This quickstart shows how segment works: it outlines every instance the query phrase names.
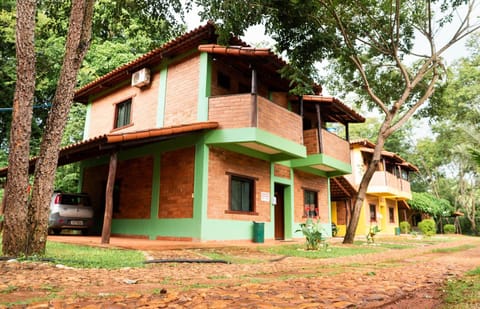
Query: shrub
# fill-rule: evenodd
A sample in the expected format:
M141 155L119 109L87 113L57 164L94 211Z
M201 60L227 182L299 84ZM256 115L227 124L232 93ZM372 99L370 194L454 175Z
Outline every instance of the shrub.
M452 224L447 224L443 226L444 230L444 233L447 234L454 234L455 232L455 226Z
M322 240L322 233L320 232L319 221L315 222L310 218L308 218L306 222L307 223L304 223L300 224L301 229L295 231L297 232L301 231L306 238L307 251L308 250L318 250L320 244Z
M410 223L406 221L402 221L402 223L401 221L399 225L401 232L401 233L408 234L410 232L411 228Z
M427 236L431 236L436 234L436 225L434 220L432 219L423 219L418 225L418 226L421 231L423 235Z

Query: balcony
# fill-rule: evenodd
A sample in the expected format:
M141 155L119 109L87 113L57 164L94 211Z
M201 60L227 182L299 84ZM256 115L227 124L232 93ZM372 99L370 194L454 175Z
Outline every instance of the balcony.
M412 196L409 181L402 179L391 173L383 171L376 171L373 176L368 187L367 193L370 194L384 197L399 198L411 199Z
M349 142L332 133L324 129L321 130L321 135L319 136L317 127L303 132L303 140L307 150L308 159L303 159L295 160L294 166L302 170L316 171L322 175L332 177L351 173L350 153Z
M301 158L306 156L306 151L303 143L302 120L300 116L282 107L263 97L249 94L237 94L209 97L209 105L208 120L219 122L219 130L215 130L208 138L207 143L221 146L238 151L253 151L259 157L274 161L287 160L294 158Z

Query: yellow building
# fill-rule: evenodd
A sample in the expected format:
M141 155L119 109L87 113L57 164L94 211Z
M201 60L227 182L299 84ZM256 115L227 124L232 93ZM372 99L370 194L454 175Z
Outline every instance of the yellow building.
M369 184L357 228L356 235L366 235L371 228L378 227L381 235L394 235L398 232L399 222L406 220L405 210L409 208L406 201L412 198L409 179L409 173L418 172L418 168L394 153L383 150L381 160ZM351 217L351 209L353 205L353 199L357 191L365 170L372 157L375 145L367 140L350 141L352 174L340 177L333 178L330 183L331 203L331 219L337 226L338 232L337 236L345 236L346 227Z

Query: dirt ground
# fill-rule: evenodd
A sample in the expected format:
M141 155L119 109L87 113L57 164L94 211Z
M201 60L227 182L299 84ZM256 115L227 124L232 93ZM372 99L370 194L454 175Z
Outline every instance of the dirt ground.
M241 264L201 263L147 263L145 268L125 268L116 270L72 269L59 265L39 263L0 262L0 308L438 308L442 306L442 289L447 281L463 276L467 271L480 266L480 239L460 236L453 242L418 246L412 249L390 250L380 253L330 259L313 259L286 257L264 253L257 250L257 246L266 246L271 244L201 244L148 241L129 239L113 239L110 245L144 250L147 259L206 260L205 250L220 252L242 258L254 259L256 263ZM94 245L99 243L98 238L57 236L49 240L81 243ZM448 253L433 253L433 249L462 246L466 244L475 245L471 249Z

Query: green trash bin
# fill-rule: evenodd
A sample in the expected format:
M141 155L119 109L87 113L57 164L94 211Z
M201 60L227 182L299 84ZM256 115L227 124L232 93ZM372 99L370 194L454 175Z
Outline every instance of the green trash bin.
M253 242L258 243L263 243L264 241L264 223L262 222L253 222Z
M398 235L396 236L400 235L401 232L400 227L395 227L395 235Z

